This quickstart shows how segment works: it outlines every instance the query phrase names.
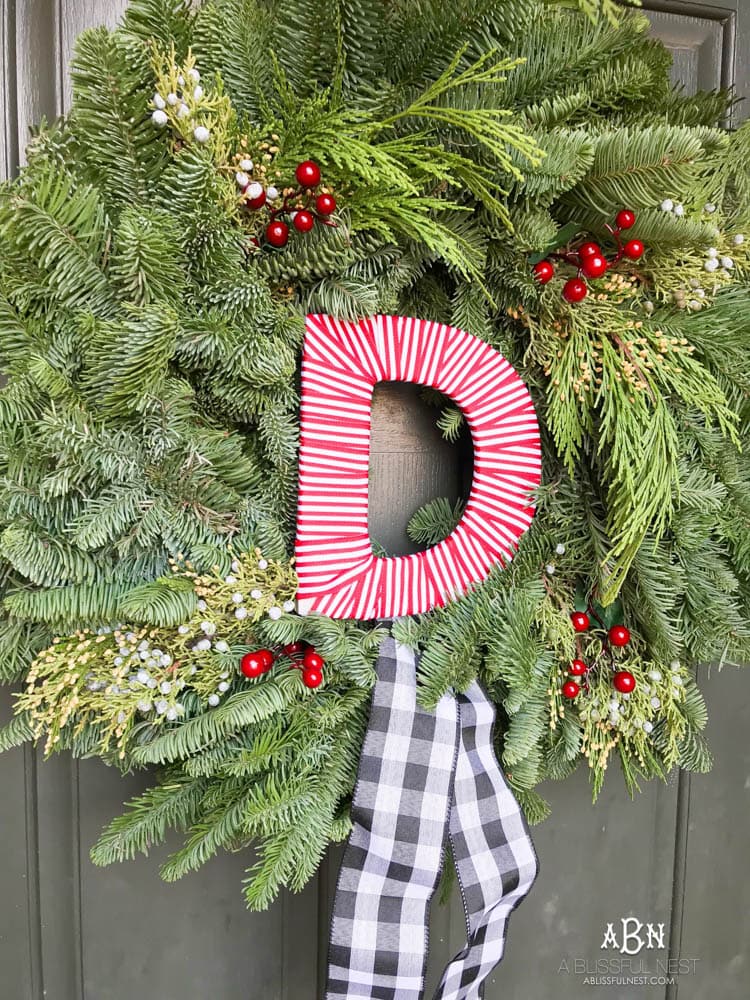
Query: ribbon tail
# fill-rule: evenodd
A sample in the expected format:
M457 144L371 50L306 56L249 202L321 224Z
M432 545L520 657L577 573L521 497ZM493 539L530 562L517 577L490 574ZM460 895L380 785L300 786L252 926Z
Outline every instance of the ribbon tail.
M423 993L427 948L429 903L439 879L450 810L453 775L458 749L458 706L454 696L446 695L432 713L417 706L415 655L389 636L381 644L369 724L364 742L352 806L353 827L343 858L335 895L331 932L326 1000L420 1000Z
M503 956L510 914L529 892L538 873L538 861L523 813L508 784L494 753L492 733L496 710L475 681L464 695L459 695L460 739L450 818L451 845L464 903L467 927L467 943L446 968L433 1000L481 1000L484 982Z

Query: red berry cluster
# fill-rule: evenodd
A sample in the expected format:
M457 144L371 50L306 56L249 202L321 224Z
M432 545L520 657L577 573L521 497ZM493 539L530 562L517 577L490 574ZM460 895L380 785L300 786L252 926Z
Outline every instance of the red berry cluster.
M632 260L639 260L646 248L639 239L631 239L623 243L621 233L634 225L636 217L632 210L624 209L617 213L614 226L607 224L605 228L610 232L618 249L612 260L608 260L602 247L597 242L587 241L576 248L551 254L549 258L539 261L533 268L533 273L540 284L546 284L553 278L555 271L552 258L571 265L577 269L577 275L568 279L563 286L562 295L565 300L571 303L581 302L588 293L588 286L585 279L596 279L602 277L607 270L619 263L624 256Z
M283 218L288 218L295 229L301 233L310 232L317 222L331 226L337 225L329 218L337 208L336 198L329 192L315 192L322 179L320 167L313 160L307 160L296 166L295 175L298 187L285 195L279 207L270 209L270 220L265 229L265 238L272 247L281 248L288 243L290 232L290 225ZM246 197L245 202L248 209L255 211L264 207L267 203L266 192L262 190L253 197ZM252 190L257 191L257 183Z
M613 677L613 685L619 693L631 693L636 687L636 678L629 670L615 670ZM609 646L623 648L630 642L630 632L625 625L612 625L607 632L607 642ZM578 633L584 633L590 628L591 622L589 613L581 611L576 611L571 614L571 620L574 630ZM584 678L588 672L589 667L583 660L576 658L572 662L568 670L569 677ZM581 692L581 684L575 680L569 679L562 685L562 694L569 699L574 699Z
M293 668L302 670L302 680L306 687L313 689L319 687L323 680L323 673L324 661L312 645L300 640L283 646L281 650L282 655L292 660ZM246 654L241 661L241 671L246 678L254 679L269 671L278 657L270 649L260 649Z

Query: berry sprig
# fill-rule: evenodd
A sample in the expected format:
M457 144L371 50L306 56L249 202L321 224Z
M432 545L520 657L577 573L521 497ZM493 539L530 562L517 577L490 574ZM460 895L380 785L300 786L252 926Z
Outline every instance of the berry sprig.
M623 242L622 233L632 228L636 219L635 213L628 209L622 209L616 216L614 226L608 223L604 226L612 236L617 248L614 256L609 260L599 243L588 240L576 248L551 253L548 257L534 265L533 273L539 284L547 284L555 275L555 267L552 261L556 260L575 267L577 272L575 277L571 277L563 284L562 295L565 300L572 304L580 302L588 295L588 285L586 279L593 280L600 278L610 269L614 267L624 258L639 260L645 251L643 243L637 239L631 239Z
M240 665L241 672L247 679L255 679L270 671L280 654L293 662L291 668L301 670L302 683L308 688L314 689L320 686L324 680L323 669L326 663L312 645L304 641L300 640L284 645L278 655L266 648L252 651L243 656Z
M244 199L245 207L250 211L256 212L266 207L269 211L269 219L264 231L266 240L271 247L282 248L289 242L290 225L300 233L310 232L316 223L337 228L337 223L331 218L337 207L336 197L327 190L319 190L322 180L321 168L313 160L305 160L296 167L295 173L296 187L288 188L281 194L275 185L265 187L251 176L254 166L252 159L244 158L239 163L235 178Z
M575 699L586 685L585 678L590 668L581 658L575 658L567 670L569 678L561 687L562 695L570 700ZM608 652L611 647L623 648L629 644L631 637L629 629L620 623L607 628L607 637L602 642L603 652ZM636 678L629 670L614 670L612 682L615 689L621 693L630 693L636 688ZM591 626L591 617L589 612L603 625L594 609L590 607L588 611L575 611L570 616L574 631L579 634L587 633Z

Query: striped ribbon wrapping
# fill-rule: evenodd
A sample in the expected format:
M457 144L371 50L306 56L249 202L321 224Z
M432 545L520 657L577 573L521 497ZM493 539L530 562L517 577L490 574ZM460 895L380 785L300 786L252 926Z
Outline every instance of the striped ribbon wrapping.
M486 577L493 565L507 563L533 516L532 492L540 481L541 465L539 429L529 392L511 366L498 352L471 334L443 324L411 318L381 315L350 323L325 315L308 315L303 355L296 566L299 581L298 606L301 613L320 613L333 618L374 619L421 613L446 603ZM368 530L368 483L372 390L380 381L406 381L432 387L447 395L460 407L471 431L474 447L474 476L470 495L461 522L447 538L426 551L393 559L374 556Z
M446 840L450 844L463 897L468 942L446 967L433 1000L479 1000L487 977L503 957L509 915L528 893L539 870L536 855L523 815L496 760L492 743L493 707L476 681L465 694L444 696L433 713L418 706L415 656L390 636L382 642L377 667L378 676L352 806L353 827L343 859L335 895L330 944L326 1000L419 1000L423 997L430 901L438 882Z

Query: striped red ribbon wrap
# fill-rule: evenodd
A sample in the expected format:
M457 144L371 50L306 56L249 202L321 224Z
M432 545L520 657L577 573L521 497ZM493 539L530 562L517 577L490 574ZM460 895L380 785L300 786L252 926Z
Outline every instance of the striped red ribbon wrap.
M302 363L301 429L296 557L299 611L337 618L376 619L422 613L444 604L484 579L495 564L508 562L534 514L532 493L541 480L540 431L528 389L501 354L471 334L447 325L414 318L378 315L352 323L326 315L308 315ZM368 531L368 481L372 396L375 385L383 381L404 381L431 387L451 398L462 409L474 443L474 474L471 492L461 521L447 538L424 552L386 559L374 555Z

